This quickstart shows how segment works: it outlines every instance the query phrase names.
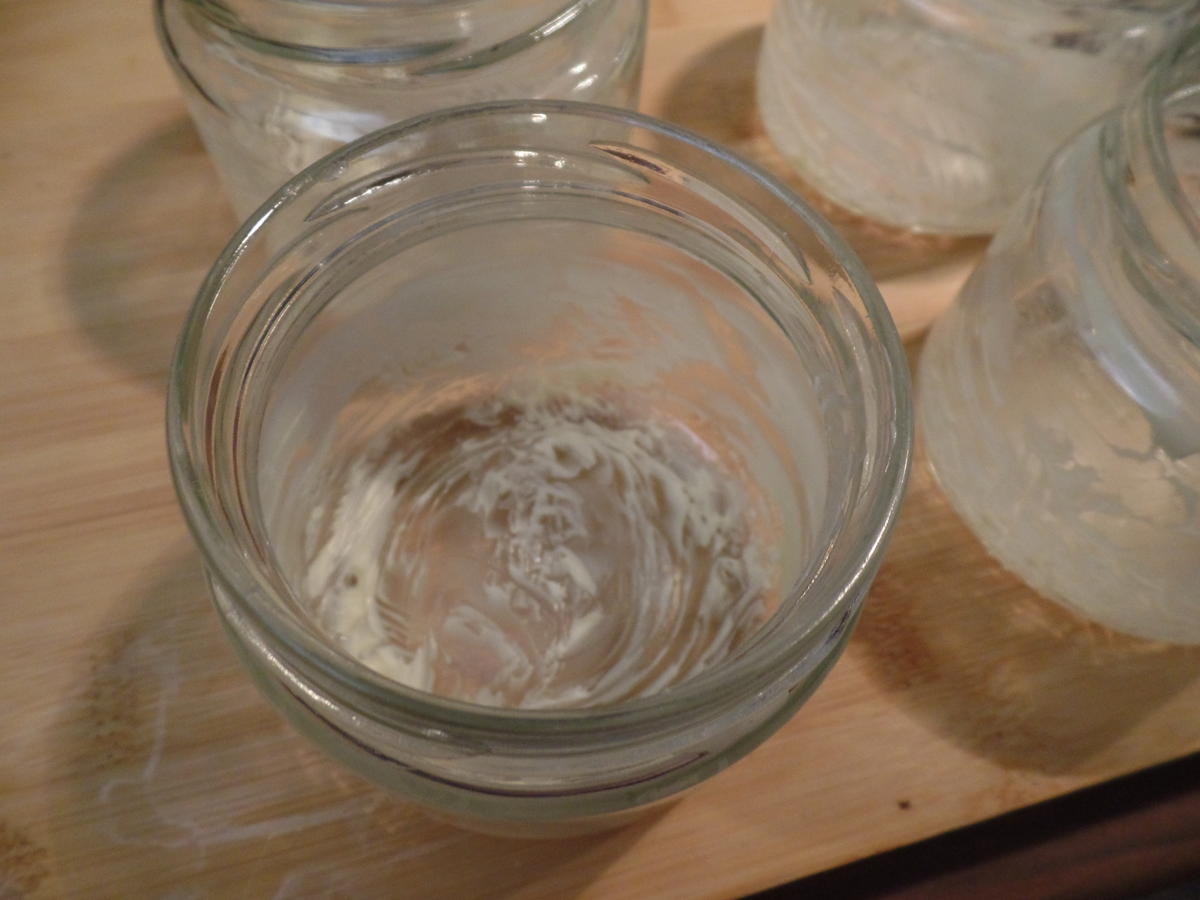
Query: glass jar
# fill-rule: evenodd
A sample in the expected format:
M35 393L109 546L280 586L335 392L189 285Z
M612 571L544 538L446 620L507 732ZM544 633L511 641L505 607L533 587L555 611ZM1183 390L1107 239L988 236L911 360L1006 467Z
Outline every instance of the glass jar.
M637 101L646 25L646 0L154 0L161 43L179 81L191 115L239 216L244 218L293 174L338 147L377 128L437 109L494 99L543 98L569 99L633 107Z
M1024 198L953 306L928 337L920 367L920 418L932 468L950 500L995 557L1042 593L1115 629L1143 637L1200 644L1200 506L1200 129L1200 33L1197 29L1180 49L1167 55L1129 104L1086 129L1058 153L1038 185Z
M992 233L1024 189L1029 188L1052 153L1068 136L1127 96L1149 62L1200 8L1194 0L777 0L765 33L757 90L765 126L774 144L804 179L838 204L879 222L911 229L950 234Z
M814 689L843 648L879 562L907 475L912 430L904 353L882 300L860 263L829 227L781 184L702 139L635 113L571 102L516 101L444 111L369 135L299 175L235 235L207 278L185 327L169 387L170 457L182 505L205 559L218 610L241 656L269 698L308 736L356 771L444 815L505 833L595 827L709 777L773 733Z

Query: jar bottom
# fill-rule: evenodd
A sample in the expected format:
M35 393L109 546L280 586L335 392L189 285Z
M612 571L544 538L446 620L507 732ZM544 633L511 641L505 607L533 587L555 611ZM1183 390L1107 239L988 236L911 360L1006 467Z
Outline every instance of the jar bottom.
M924 457L945 499L994 560L1046 599L1115 631L1146 640L1200 645L1200 608L1188 590L1188 534L1159 520L1187 485L1174 475L1153 447L1134 452L1139 422L1148 442L1149 429L1133 402L1099 372L1085 351L1048 329L1046 346L1026 341L1019 374L996 374L1018 366L988 357L967 331L966 296L935 327L923 349L918 387L919 434ZM1057 399L1070 393L1076 408L1066 409Z

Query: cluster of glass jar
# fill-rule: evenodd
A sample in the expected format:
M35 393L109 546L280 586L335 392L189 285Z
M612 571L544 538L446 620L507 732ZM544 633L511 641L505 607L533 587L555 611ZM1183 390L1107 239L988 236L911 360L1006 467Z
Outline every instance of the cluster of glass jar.
M155 0L160 36L201 136L243 224L213 268L184 327L168 396L169 446L180 501L204 557L218 611L243 661L266 695L303 733L358 772L472 828L556 834L609 826L712 775L771 735L813 691L845 646L884 551L907 480L913 425L903 347L873 280L837 233L779 180L698 136L635 112L646 27L645 0ZM798 174L837 203L892 226L945 233L998 232L985 259L927 341L921 363L919 419L932 466L949 499L995 556L1042 592L1115 628L1146 637L1200 643L1200 605L1187 591L1200 565L1200 40L1195 0L778 0L764 38L757 88L766 131ZM631 527L602 554L580 542L590 506L608 509L641 478L663 547L700 549L682 576ZM670 650L621 643L652 608L680 604L679 583L694 584L699 607ZM675 592L606 604L596 598L624 554ZM507 468L470 489L438 481L439 460L488 447ZM588 703L600 675L567 685L562 673L599 671L646 658L638 692ZM489 678L536 699L540 646L564 704L506 705ZM454 558L465 512L485 508L491 558ZM504 427L529 438L529 422L553 423L519 452L487 436ZM416 485L425 505L388 531L389 510ZM519 482L535 458L560 480L540 493ZM655 458L667 447L717 466L718 476ZM384 557L405 578L388 587L367 556ZM440 684L472 685L465 696L438 690ZM454 509L426 503L452 491Z
M948 312L936 322L921 352L917 421L933 471L949 500L992 554L1041 593L1109 626L1145 638L1200 644L1200 603L1190 590L1200 572L1200 45L1195 0L903 0L899 2L778 0L767 30L757 86L764 123L776 146L805 180L848 209L892 226L946 234L995 233L987 253Z

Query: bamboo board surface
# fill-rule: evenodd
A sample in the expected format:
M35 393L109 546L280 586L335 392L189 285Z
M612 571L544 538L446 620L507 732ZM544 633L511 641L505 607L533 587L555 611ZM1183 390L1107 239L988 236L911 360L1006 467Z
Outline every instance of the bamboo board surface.
M168 480L162 422L166 365L185 307L234 224L155 42L147 4L125 0L0 2L0 278L5 324L0 333L0 830L0 897L519 897L727 897L787 881L1200 749L1200 652L1124 639L1058 611L995 566L945 506L919 463L899 527L860 627L834 673L792 722L753 754L663 811L610 834L548 843L482 837L434 823L326 761L277 719L241 672L219 631ZM654 0L643 107L727 143L782 174L754 116L753 69L766 0ZM952 295L980 244L898 236L832 212L875 270L903 330L914 334Z

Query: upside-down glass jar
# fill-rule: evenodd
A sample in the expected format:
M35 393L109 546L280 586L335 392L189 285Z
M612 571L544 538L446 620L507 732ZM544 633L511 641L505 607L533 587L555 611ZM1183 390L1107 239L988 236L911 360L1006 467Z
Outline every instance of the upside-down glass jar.
M1129 95L1155 54L1200 13L1198 0L777 0L765 33L757 92L766 129L781 153L809 183L840 205L882 223L922 231L951 234L991 233L1000 225L1008 209L1033 182L1055 149L1070 135Z
M437 109L495 99L556 98L634 107L637 99L646 26L646 0L154 0L161 46L176 73L191 115L239 216L244 218L294 173L345 143L384 126Z
M993 242L984 261L928 338L920 368L920 415L929 457L945 493L995 557L1041 592L1112 628L1147 638L1200 644L1200 356L1200 30L1194 30L1182 46L1165 57L1128 105L1092 125L1066 145Z
M708 778L773 733L814 689L844 647L881 557L907 475L911 438L908 378L899 337L868 274L829 226L775 180L698 137L631 112L568 102L528 101L479 105L432 114L366 137L301 173L245 224L215 264L186 323L171 379L168 410L170 458L183 508L204 555L217 608L239 653L268 697L303 733L358 772L455 821L508 834L598 828Z

